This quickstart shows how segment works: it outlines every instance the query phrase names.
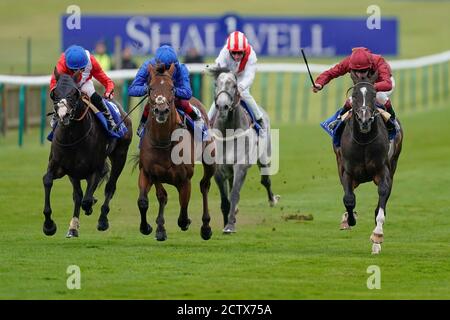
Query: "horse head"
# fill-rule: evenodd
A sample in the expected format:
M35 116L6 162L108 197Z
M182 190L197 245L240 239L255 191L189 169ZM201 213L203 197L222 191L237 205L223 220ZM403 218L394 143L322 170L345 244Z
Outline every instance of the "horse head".
M50 98L52 99L54 106L54 111L57 113L59 122L66 126L70 124L72 120L76 120L84 109L84 105L81 98L81 92L78 88L75 81L78 79L81 71L77 71L72 77L66 74L59 74L55 67L54 72L55 78L57 82L56 86L50 93Z
M235 74L225 68L215 69L215 96L214 98L215 106L218 110L218 116L221 118L226 118L230 112L234 111L235 108L238 104L240 98L237 86L237 78Z
M376 96L376 91L374 85L375 82L378 77L378 73L375 73L366 77L357 77L353 71L351 73L351 77L354 83L352 95L352 108L354 116L358 124L359 130L362 133L369 133L372 129L372 125L378 113L375 106Z
M148 86L149 90L148 95L149 102L153 118L155 118L156 122L160 124L166 123L168 119L172 109L175 110L175 106L174 102L175 96L175 89L172 77L175 70L175 65L172 63L167 71L164 64L159 64L154 67L150 63L148 70L150 74L150 78Z

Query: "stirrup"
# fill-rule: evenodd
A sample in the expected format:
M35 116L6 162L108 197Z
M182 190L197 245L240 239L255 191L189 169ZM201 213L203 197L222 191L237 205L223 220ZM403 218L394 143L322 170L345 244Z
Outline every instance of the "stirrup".
M145 126L145 122L140 122L138 127L136 131L137 136L140 137L141 137L141 136L143 133Z

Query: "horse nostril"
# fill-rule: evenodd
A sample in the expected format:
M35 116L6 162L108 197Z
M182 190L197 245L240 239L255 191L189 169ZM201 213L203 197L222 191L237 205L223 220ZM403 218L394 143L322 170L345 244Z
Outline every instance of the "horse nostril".
M169 113L169 109L164 109L163 112L163 114L168 114Z
M225 105L224 108L226 110L230 109L229 108L229 105Z

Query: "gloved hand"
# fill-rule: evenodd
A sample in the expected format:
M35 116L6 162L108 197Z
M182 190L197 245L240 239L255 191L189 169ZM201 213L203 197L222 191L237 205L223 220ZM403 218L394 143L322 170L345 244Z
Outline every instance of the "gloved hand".
M317 83L316 82L312 88L313 92L316 93L322 89L323 87L323 86Z
M104 93L104 97L107 99L111 100L114 99L114 89L110 90L112 91L107 91Z

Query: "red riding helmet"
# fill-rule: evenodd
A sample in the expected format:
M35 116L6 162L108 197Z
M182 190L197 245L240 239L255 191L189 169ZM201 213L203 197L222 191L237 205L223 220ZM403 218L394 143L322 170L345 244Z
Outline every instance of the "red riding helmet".
M373 65L372 57L369 50L366 48L362 47L358 47L353 49L351 54L349 64L350 62L350 69L354 70L358 70L371 69Z
M231 33L228 37L227 42L227 48L230 52L239 51L245 52L248 46L248 41L244 34L242 32L236 31Z

